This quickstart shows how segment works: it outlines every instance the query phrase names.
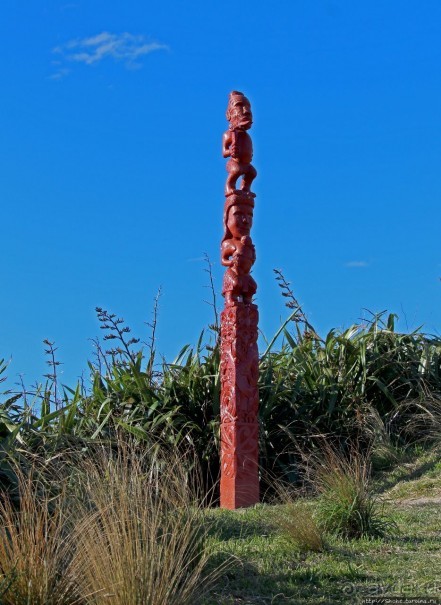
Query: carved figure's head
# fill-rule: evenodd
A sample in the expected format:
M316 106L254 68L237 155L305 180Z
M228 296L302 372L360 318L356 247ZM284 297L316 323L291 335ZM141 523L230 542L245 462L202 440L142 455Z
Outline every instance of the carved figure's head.
M223 239L240 239L245 236L249 236L253 220L253 207L248 204L234 204L227 209L225 219L225 234Z
M230 129L237 129L248 130L252 125L253 119L250 102L242 92L236 91L232 91L229 96L229 100L226 115L227 119L230 123Z

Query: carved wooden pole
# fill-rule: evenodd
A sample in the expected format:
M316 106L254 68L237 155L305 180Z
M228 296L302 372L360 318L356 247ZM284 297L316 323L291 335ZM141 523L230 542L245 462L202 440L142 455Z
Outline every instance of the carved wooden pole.
M251 164L253 151L251 138L246 131L252 126L252 116L250 102L241 92L233 91L230 96L226 115L230 125L223 137L223 156L228 157L227 168L228 175L225 188L224 233L221 245L221 263L227 267L223 282L222 294L225 298L225 307L221 315L221 470L220 503L222 508L234 509L249 506L259 502L258 448L258 401L258 366L259 362L257 344L258 308L251 302L258 286L249 273L255 261L255 249L250 236L253 216L255 194L249 190L257 172ZM236 181L242 176L241 188L236 190Z

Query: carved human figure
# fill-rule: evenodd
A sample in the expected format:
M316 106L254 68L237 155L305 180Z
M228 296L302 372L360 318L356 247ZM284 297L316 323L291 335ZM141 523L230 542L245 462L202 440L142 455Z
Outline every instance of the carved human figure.
M237 244L231 259L230 264L224 276L222 293L225 297L225 302L226 306L232 305L236 302L242 302L245 304L250 304L257 289L257 285L254 279L249 273L255 261L255 249L250 236L243 236Z
M221 261L223 266L230 267L232 263L232 257L240 243L242 237L249 236L253 221L253 207L254 203L253 198L242 200L236 196L227 199L224 211L224 233L221 244Z
M239 177L242 176L241 191L250 192L251 185L257 173L251 163L253 155L253 151L252 140L246 131L250 129L253 121L250 102L241 91L232 91L229 96L229 100L226 115L227 119L230 123L229 129L223 134L223 157L230 158L226 166L228 174L225 190L227 196L232 194L236 189L236 184Z

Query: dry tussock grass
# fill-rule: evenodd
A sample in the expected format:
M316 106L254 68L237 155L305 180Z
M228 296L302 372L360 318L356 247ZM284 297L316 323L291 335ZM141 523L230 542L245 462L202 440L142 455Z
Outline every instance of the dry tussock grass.
M14 506L13 501L4 493L0 499L0 576L6 588L1 601L4 605L62 605L73 604L78 600L74 581L68 571L72 556L71 543L66 530L67 524L64 489L54 500L41 480L39 469L35 466L27 472L15 467L18 484L19 507Z
M7 496L0 501L0 583L5 592L1 601L4 605L98 605L112 603L116 605L183 605L195 603L222 571L222 565L209 572L205 572L210 553L206 545L207 524L202 506L184 459L177 453L163 452L158 446L143 450L133 443L119 442L117 446L97 449L89 459L78 462L78 456L73 456L69 474L63 469L63 479L55 480L57 496L52 497L46 483L40 479L35 467L26 473L17 469L20 499L18 509Z

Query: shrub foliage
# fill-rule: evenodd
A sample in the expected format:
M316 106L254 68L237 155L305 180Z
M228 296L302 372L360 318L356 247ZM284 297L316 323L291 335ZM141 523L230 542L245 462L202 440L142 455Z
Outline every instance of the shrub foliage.
M418 331L403 334L395 329L396 316L383 313L372 316L371 320L340 330L333 329L322 338L306 318L289 285L279 271L276 276L291 313L261 355L259 383L260 401L260 462L263 470L294 481L298 478L295 450L311 443L314 434L335 435L344 443L349 440L367 446L386 441L400 442L413 437L412 431L423 425L425 413L433 419L433 409L439 414L441 395L441 340ZM157 363L154 338L156 321L153 325L151 342L142 349L122 319L97 307L98 320L105 336L101 341L95 340L95 358L89 362L90 381L71 388L59 385L53 343L46 342L50 369L45 382L31 391L6 392L0 407L0 436L2 452L16 451L17 444L35 451L52 452L80 443L86 448L88 443L111 438L121 430L145 440L158 439L172 446L191 444L196 450L208 487L215 483L218 473L220 379L219 374L219 329L217 324L204 331L195 347L185 346L174 361ZM0 461L0 481L8 483L13 476L3 457ZM408 422L415 411L420 424ZM7 364L0 362L0 378Z

